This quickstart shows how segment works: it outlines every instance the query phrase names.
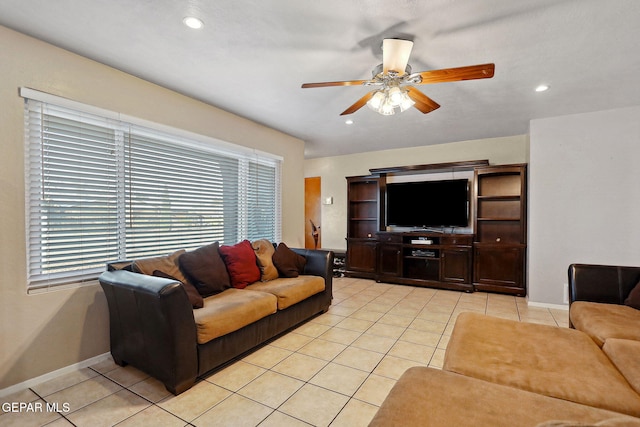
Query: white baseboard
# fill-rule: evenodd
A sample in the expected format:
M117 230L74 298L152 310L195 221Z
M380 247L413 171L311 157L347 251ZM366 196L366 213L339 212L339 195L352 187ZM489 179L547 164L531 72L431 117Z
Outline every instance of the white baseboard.
M109 352L102 354L80 362L48 373L12 386L0 390L0 398L24 390L60 376L66 374L85 368L105 360L110 356Z
M552 304L527 301L527 306L546 308L551 309L555 309L568 311L569 307L569 305L561 304Z

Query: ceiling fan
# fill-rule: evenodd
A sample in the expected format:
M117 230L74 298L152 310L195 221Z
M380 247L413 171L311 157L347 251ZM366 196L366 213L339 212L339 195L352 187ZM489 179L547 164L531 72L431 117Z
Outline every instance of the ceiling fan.
M369 80L358 80L314 83L304 83L301 88L362 85L379 87L365 95L344 111L340 115L351 114L362 108L365 104L382 115L392 115L398 107L402 111L414 107L425 114L437 109L441 106L413 86L416 85L489 78L493 77L495 65L493 63L412 73L411 67L408 62L413 45L412 41L397 39L383 39L383 63L377 66L372 72L373 77Z

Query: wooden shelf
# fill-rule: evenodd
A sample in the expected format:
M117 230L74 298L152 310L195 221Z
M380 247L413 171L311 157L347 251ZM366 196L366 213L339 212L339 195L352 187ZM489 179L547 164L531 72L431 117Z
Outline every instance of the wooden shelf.
M525 271L526 241L526 164L479 168L475 170L475 192L476 196L475 213L475 228L473 279L474 289L483 291L500 292L522 296L526 295Z
M346 275L374 279L385 282L468 291L479 290L525 296L526 292L525 274L526 270L527 229L526 208L527 201L526 164L490 166L488 160L476 160L420 165L391 167L370 169L370 176L347 177L347 232ZM474 171L473 194L473 234L458 234L419 232L384 232L387 177L440 172L446 171ZM411 240L419 236L427 236L434 241L431 245L412 244ZM417 250L428 251L436 256L422 256Z
M519 195L496 195L488 196L490 195L486 195L484 196L477 196L477 200L482 201L489 200L487 201L498 200L519 200L521 196Z
M376 270L376 249L375 234L379 229L382 218L380 208L380 176L367 176L363 177L347 177L348 214L347 235L347 245L345 275L373 278Z
M487 166L489 165L489 161L485 159L481 160L453 162L431 164L415 165L369 169L370 173L374 174L387 175L391 174L398 175L417 173L431 173L440 171L459 170L472 170L477 167Z
M504 218L502 217L480 217L482 218L477 218L477 221L519 221L522 219L519 217Z

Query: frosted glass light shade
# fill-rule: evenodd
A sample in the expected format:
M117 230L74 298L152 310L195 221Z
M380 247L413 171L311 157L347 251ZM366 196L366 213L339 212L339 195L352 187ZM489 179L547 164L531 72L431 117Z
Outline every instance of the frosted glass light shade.
M403 99L403 93L400 88L396 86L397 87L392 87L388 92L388 99L391 105L395 107L399 106L402 103Z
M403 99L399 106L400 106L401 113L402 112L412 107L416 103L409 97L407 93L403 93Z
M387 99L380 107L377 112L383 115L391 115L395 114L395 110L394 106L389 103Z
M377 91L367 103L367 104L372 110L377 111L379 110L385 99L385 95L383 91Z

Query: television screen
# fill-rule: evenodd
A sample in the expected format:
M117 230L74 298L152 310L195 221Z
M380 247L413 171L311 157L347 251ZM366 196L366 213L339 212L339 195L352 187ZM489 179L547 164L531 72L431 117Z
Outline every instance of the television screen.
M469 181L465 179L456 179L452 180L427 181L413 182L393 183L387 184L386 199L387 226L413 227L432 227L453 226L464 227L468 226L469 206Z

